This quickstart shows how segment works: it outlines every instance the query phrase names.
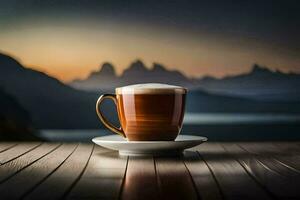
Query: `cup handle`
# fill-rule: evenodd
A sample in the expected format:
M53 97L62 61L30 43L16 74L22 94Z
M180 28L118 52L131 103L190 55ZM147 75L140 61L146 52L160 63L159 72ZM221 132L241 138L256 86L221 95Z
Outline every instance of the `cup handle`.
M96 103L96 112L100 120L107 128L113 132L114 132L120 135L125 138L126 138L124 132L120 126L119 128L115 126L109 122L108 121L101 112L101 111L99 107L105 98L106 99L111 99L115 103L116 107L117 105L116 95L112 94L104 94L99 97Z

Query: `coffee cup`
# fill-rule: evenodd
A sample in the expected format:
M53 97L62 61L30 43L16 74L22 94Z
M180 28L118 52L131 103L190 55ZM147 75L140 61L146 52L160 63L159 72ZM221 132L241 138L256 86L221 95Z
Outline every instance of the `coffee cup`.
M187 89L179 86L153 83L148 83L146 84L139 84L120 87L115 89L115 94L105 94L99 97L96 104L96 112L101 122L109 129L114 132L131 141L171 141L175 139L181 130L184 116L185 104ZM108 121L100 110L100 106L104 99L109 99L113 100L116 106L121 127L117 127L110 123Z

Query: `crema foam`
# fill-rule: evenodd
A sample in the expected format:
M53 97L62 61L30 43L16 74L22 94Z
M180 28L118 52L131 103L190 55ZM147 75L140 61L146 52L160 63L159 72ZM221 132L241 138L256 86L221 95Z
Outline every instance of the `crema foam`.
M119 94L157 94L176 93L183 93L183 94L187 93L187 89L182 87L173 85L156 83L147 83L143 84L138 84L130 85L122 87L116 88L116 93Z

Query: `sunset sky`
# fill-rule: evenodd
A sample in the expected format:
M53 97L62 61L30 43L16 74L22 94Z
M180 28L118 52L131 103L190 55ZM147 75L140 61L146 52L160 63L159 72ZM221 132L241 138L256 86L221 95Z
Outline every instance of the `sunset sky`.
M138 58L142 60L150 67L154 61L165 65L170 69L179 69L189 76L196 76L211 75L219 77L248 71L255 62L272 68L287 71L300 72L300 3L296 1L191 1L118 1L112 0L108 1L94 0L89 1L79 0L14 0L10 1L0 1L0 51L14 56L27 66L43 71L64 81L69 81L75 78L84 78L93 70L97 70L103 62L111 62L116 68L119 74L132 62Z

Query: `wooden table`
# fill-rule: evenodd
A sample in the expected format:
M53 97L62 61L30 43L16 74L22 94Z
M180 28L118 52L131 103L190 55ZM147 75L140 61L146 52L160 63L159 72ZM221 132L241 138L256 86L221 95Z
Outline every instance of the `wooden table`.
M246 199L300 199L300 142L286 143L265 142L259 143L206 143L192 149L185 151L183 155L178 157L122 157L115 152L91 144L73 143L2 143L0 145L0 199L152 199Z

